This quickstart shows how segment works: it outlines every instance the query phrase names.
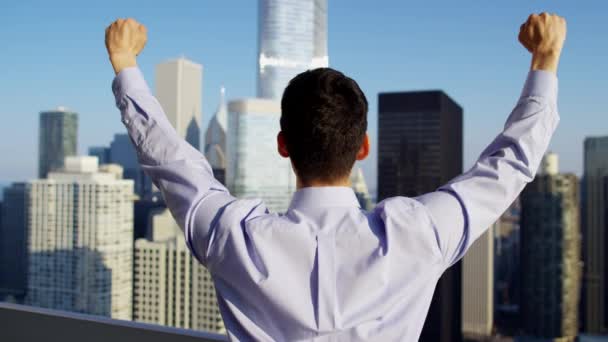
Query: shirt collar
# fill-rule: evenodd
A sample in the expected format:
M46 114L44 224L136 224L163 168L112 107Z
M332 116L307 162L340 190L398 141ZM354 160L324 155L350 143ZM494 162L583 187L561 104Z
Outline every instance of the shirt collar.
M308 187L302 188L296 191L293 196L288 210L308 208L339 207L360 207L359 202L352 188L336 186L337 187Z

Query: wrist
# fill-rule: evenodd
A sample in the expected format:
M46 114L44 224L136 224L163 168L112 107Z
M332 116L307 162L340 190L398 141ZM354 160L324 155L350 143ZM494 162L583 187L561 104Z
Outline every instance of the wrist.
M125 68L137 66L136 56L131 54L121 53L116 53L114 54L110 54L109 57L111 63L116 74L120 73Z
M552 51L550 52L536 52L532 54L531 70L541 70L548 71L553 73L557 73L558 66L560 57L560 51Z

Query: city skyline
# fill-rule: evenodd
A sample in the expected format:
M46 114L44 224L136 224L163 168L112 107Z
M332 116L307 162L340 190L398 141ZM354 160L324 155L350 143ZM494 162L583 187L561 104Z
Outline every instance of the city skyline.
M520 22L532 11L549 10L563 14L568 20L570 31L560 71L562 124L551 148L562 156L562 170L580 175L582 171L582 142L584 136L602 135L602 126L597 124L604 113L597 76L606 70L605 63L593 63L605 53L602 47L588 47L583 43L602 35L605 28L590 28L599 12L595 7L575 8L565 3L517 4L495 8L484 5L455 7L449 5L436 9L409 6L389 2L373 11L364 4L349 7L337 2L328 2L328 42L332 65L356 79L370 100L369 129L372 140L372 156L361 164L371 193L375 193L376 123L375 98L378 92L386 90L441 88L454 95L466 109L464 142L464 168L468 168L484 146L500 129L525 76L529 57L515 39ZM37 145L24 131L34 129L36 112L64 105L80 114L79 154L123 131L109 91L112 73L107 64L101 37L105 26L117 16L134 16L149 26L150 40L139 62L149 82L153 83L154 65L181 54L205 66L202 133L217 104L217 92L224 83L231 99L255 95L255 69L251 61L256 59L256 3L229 2L212 7L192 3L181 8L161 11L157 6L138 7L132 2L114 11L111 3L103 8L80 9L67 3L56 3L52 9L43 3L27 11L32 17L44 16L45 30L37 40L49 34L66 36L65 40L51 40L56 44L42 60L32 58L37 55L24 43L32 39L32 30L22 30L15 36L2 37L14 51L23 51L18 60L12 55L0 56L5 65L14 65L0 83L0 98L5 105L3 111L19 129L0 127L1 150L8 158L0 174L0 181L7 182L35 178ZM75 20L82 29L75 33L46 13L66 9L79 12ZM26 9L17 4L7 9L6 26L20 31L22 24L14 21ZM24 153L9 153L16 143ZM479 21L458 19L474 15ZM441 24L434 28L435 15ZM420 25L430 28L422 33ZM395 20L400 12L404 20ZM581 114L589 120L579 120ZM227 25L234 20L238 25Z

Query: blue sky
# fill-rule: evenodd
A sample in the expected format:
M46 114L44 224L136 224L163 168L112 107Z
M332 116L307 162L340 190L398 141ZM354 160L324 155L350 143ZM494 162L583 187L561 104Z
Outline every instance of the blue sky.
M499 3L486 1L363 1L329 0L329 64L356 79L370 101L369 130L374 144L377 130L377 93L384 91L442 89L464 107L464 166L468 169L486 144L498 133L517 98L529 67L529 55L516 41L518 28L531 12L550 11L565 16L568 21L568 35L559 72L561 124L550 149L560 154L561 170L580 173L582 169L582 141L587 135L608 135L608 44L608 26L603 24L608 16L608 4L600 1L512 1ZM38 112L63 105L80 113L79 151L84 154L89 146L108 144L113 134L123 131L110 89L113 73L107 59L103 40L105 27L117 17L134 17L148 26L149 40L139 62L149 82L154 83L154 65L164 60L182 55L203 65L203 129L217 107L220 85L226 85L228 99L255 96L255 83L257 39L257 0L193 1L1 1L0 6L0 40L1 44L0 113L4 123L0 127L0 181L24 180L35 177L37 165ZM368 161L362 163L370 188L375 189L376 156L373 152Z

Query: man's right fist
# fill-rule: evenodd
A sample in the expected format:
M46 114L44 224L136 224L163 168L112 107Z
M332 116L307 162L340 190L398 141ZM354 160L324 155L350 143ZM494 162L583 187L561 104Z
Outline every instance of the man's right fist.
M539 70L539 69L556 72L561 52L566 36L566 23L565 19L557 15L543 13L539 15L533 13L524 24L520 26L519 40L526 49L531 52L533 56L532 65L532 70Z
M117 75L122 69L136 65L136 56L141 52L145 45L147 38L147 31L145 26L130 18L128 19L118 19L105 29L105 42L109 57L115 71Z

